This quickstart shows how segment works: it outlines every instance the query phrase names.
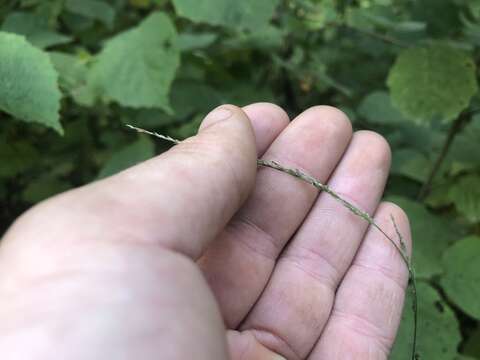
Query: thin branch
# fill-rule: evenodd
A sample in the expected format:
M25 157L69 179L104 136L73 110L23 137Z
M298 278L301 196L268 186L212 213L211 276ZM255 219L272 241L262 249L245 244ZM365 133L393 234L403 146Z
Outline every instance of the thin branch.
M404 262L410 271L410 260L405 250L403 250L402 245L397 244L374 220L369 214L351 204L351 203L344 199L328 186L323 184L313 177L305 173L298 169L285 167L277 162L277 161L257 159L257 165L275 169L300 179L312 185L316 188L327 193L356 215L362 218L379 231L388 239L400 254Z
M471 121L472 115L478 110L461 113L458 117L452 124L448 132L447 137L437 158L433 165L425 183L423 185L418 195L418 200L423 200L429 193L431 189L432 184L440 169L456 136L461 130L467 122Z
M406 48L410 46L410 45L405 42L402 41L388 35L364 29L362 29L346 25L343 25L346 29L365 35L395 46Z
M354 214L362 218L379 231L393 245L400 255L408 270L413 299L414 324L412 350L411 359L414 360L418 359L418 355L416 351L417 325L417 296L415 272L407 252L405 244L392 215L391 217L396 233L399 238L399 244L381 228L369 214L355 206L343 198L328 186L322 183L313 177L296 168L288 168L273 160L269 160L257 159L257 165L274 169L295 177L310 184L319 190L327 193L349 210ZM126 126L140 132L145 133L176 144L182 142L168 136L162 135L155 132L148 131L131 125Z

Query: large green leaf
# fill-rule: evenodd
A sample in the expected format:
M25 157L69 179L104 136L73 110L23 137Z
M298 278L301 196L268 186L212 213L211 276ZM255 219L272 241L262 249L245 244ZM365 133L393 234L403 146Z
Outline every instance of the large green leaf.
M480 321L480 237L476 236L471 236L457 242L446 251L443 257L444 273L441 279L441 284L448 297L466 313Z
M389 199L404 209L409 216L414 247L413 258L413 263L415 267L417 277L422 278L429 278L442 272L441 257L445 249L460 236L457 229L442 217L436 216L430 212L421 204L405 198L399 197L390 197Z
M470 222L475 223L480 222L480 176L474 174L470 174L462 177L455 183L449 191L448 196L454 203L459 212L463 214Z
M153 107L162 108L166 110L170 109L168 97L171 83L174 78L176 70L179 64L179 51L177 47L177 34L174 26L169 18L165 14L156 12L146 18L138 27L118 35L109 41L94 65L89 77L89 82L104 98L113 100L124 106L137 107Z
M393 103L408 117L421 122L427 122L437 117L443 120L450 120L454 118L469 105L470 99L477 91L477 83L475 73L475 64L472 58L460 50L449 46L437 44L425 47L408 48L401 53L390 71L387 82L390 89Z
M141 136L138 140L117 151L112 154L111 158L107 161L98 174L98 178L103 178L112 175L129 167L153 157L155 153L154 149L154 145L151 139L145 136Z
M205 23L213 25L218 25L235 28L245 28L258 31L258 28L264 27L272 17L275 9L279 3L279 0L218 0L172 0L178 15L189 19L195 22Z
M422 282L418 282L417 286L418 294L418 319L417 352L421 359L450 360L454 359L457 354L457 348L461 338L457 320L453 311L441 298L435 289L426 283ZM409 291L404 308L402 322L389 360L402 360L409 359L411 348L413 325L412 299Z
M47 54L27 42L23 36L0 32L0 109L19 119L29 122L37 122L54 129L61 133L63 131L59 121L59 114L61 94L58 88L57 79L57 74Z

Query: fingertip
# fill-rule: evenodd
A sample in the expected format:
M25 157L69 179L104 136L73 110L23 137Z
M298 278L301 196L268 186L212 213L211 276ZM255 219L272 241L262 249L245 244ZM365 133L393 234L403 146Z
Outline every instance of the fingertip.
M360 130L355 132L354 136L358 139L361 139L365 145L365 149L370 155L373 160L372 161L382 164L385 169L389 169L391 164L391 160L392 154L390 146L387 140L383 136L376 132L369 130Z
M260 158L271 144L277 137L288 125L290 121L288 114L280 107L272 103L260 102L248 105L242 108L247 115L251 122L255 135L257 151L257 156Z
M204 169L214 167L226 173L230 173L232 181L229 186L237 191L242 202L245 200L253 187L255 181L257 152L256 148L254 131L248 117L242 109L234 105L228 104L224 104L219 106L210 112L205 118L200 126L198 134L182 142L179 146L175 147L174 152L186 152L192 155L196 153L201 159Z
M223 104L214 109L205 117L200 126L198 135L193 138L203 138L206 136L213 136L208 140L214 144L223 144L228 147L223 150L228 154L240 153L243 157L247 158L250 163L255 162L257 152L256 148L255 133L248 115L239 107L229 104Z
M258 113L260 115L264 115L267 119L275 123L276 126L281 127L286 127L290 121L289 117L285 110L279 106L273 103L263 102L259 102L257 103L253 103L246 106L242 108L248 116Z
M223 121L230 120L239 120L243 122L249 119L242 109L234 105L229 104L225 104L217 107L208 113L203 120L199 128L199 133L206 129L210 127Z
M313 118L316 121L323 121L323 126L326 126L326 124L330 124L331 128L329 128L333 135L342 136L349 138L352 136L353 130L352 124L349 118L344 112L337 108L332 106L326 105L316 105L318 106L313 106L306 110L296 118L303 120Z

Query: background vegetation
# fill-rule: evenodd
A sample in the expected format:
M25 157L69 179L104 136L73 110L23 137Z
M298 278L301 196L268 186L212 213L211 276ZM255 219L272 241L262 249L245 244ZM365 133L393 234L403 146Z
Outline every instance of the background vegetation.
M480 0L63 0L1 0L0 13L0 235L23 210L48 196L114 173L164 150L169 145L125 129L125 122L180 138L194 134L202 116L216 105L227 102L239 105L260 101L273 101L286 109L292 116L315 104L330 104L344 109L356 127L377 130L389 140L393 150L393 168L386 195L405 208L411 218L415 247L414 263L419 281L419 352L422 359L480 359L480 112L476 65L480 60ZM392 359L407 359L411 337L411 311L407 305Z

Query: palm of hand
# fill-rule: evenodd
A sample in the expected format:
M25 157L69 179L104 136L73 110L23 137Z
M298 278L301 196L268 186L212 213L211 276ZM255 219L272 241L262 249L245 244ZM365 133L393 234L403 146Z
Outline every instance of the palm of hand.
M320 194L311 186L287 175L263 168L254 176L254 158L259 155L303 170L329 185L360 208L375 215L376 221L387 229L391 227L389 217L393 214L409 246L408 220L400 209L391 203L379 203L388 173L390 157L388 147L382 138L372 132L357 132L352 136L351 127L343 114L333 108L317 107L306 111L290 124L284 112L270 104L253 104L244 109L253 126L255 141L243 112L231 107L231 119L214 125L214 117L207 118L201 135L168 153L107 180L65 194L40 206L19 220L7 234L0 250L0 353L10 359L225 359L229 351L233 360L274 359L274 353L293 360L350 359L386 359L398 326L408 274L398 253L381 235L326 194ZM227 342L223 322L228 327Z

